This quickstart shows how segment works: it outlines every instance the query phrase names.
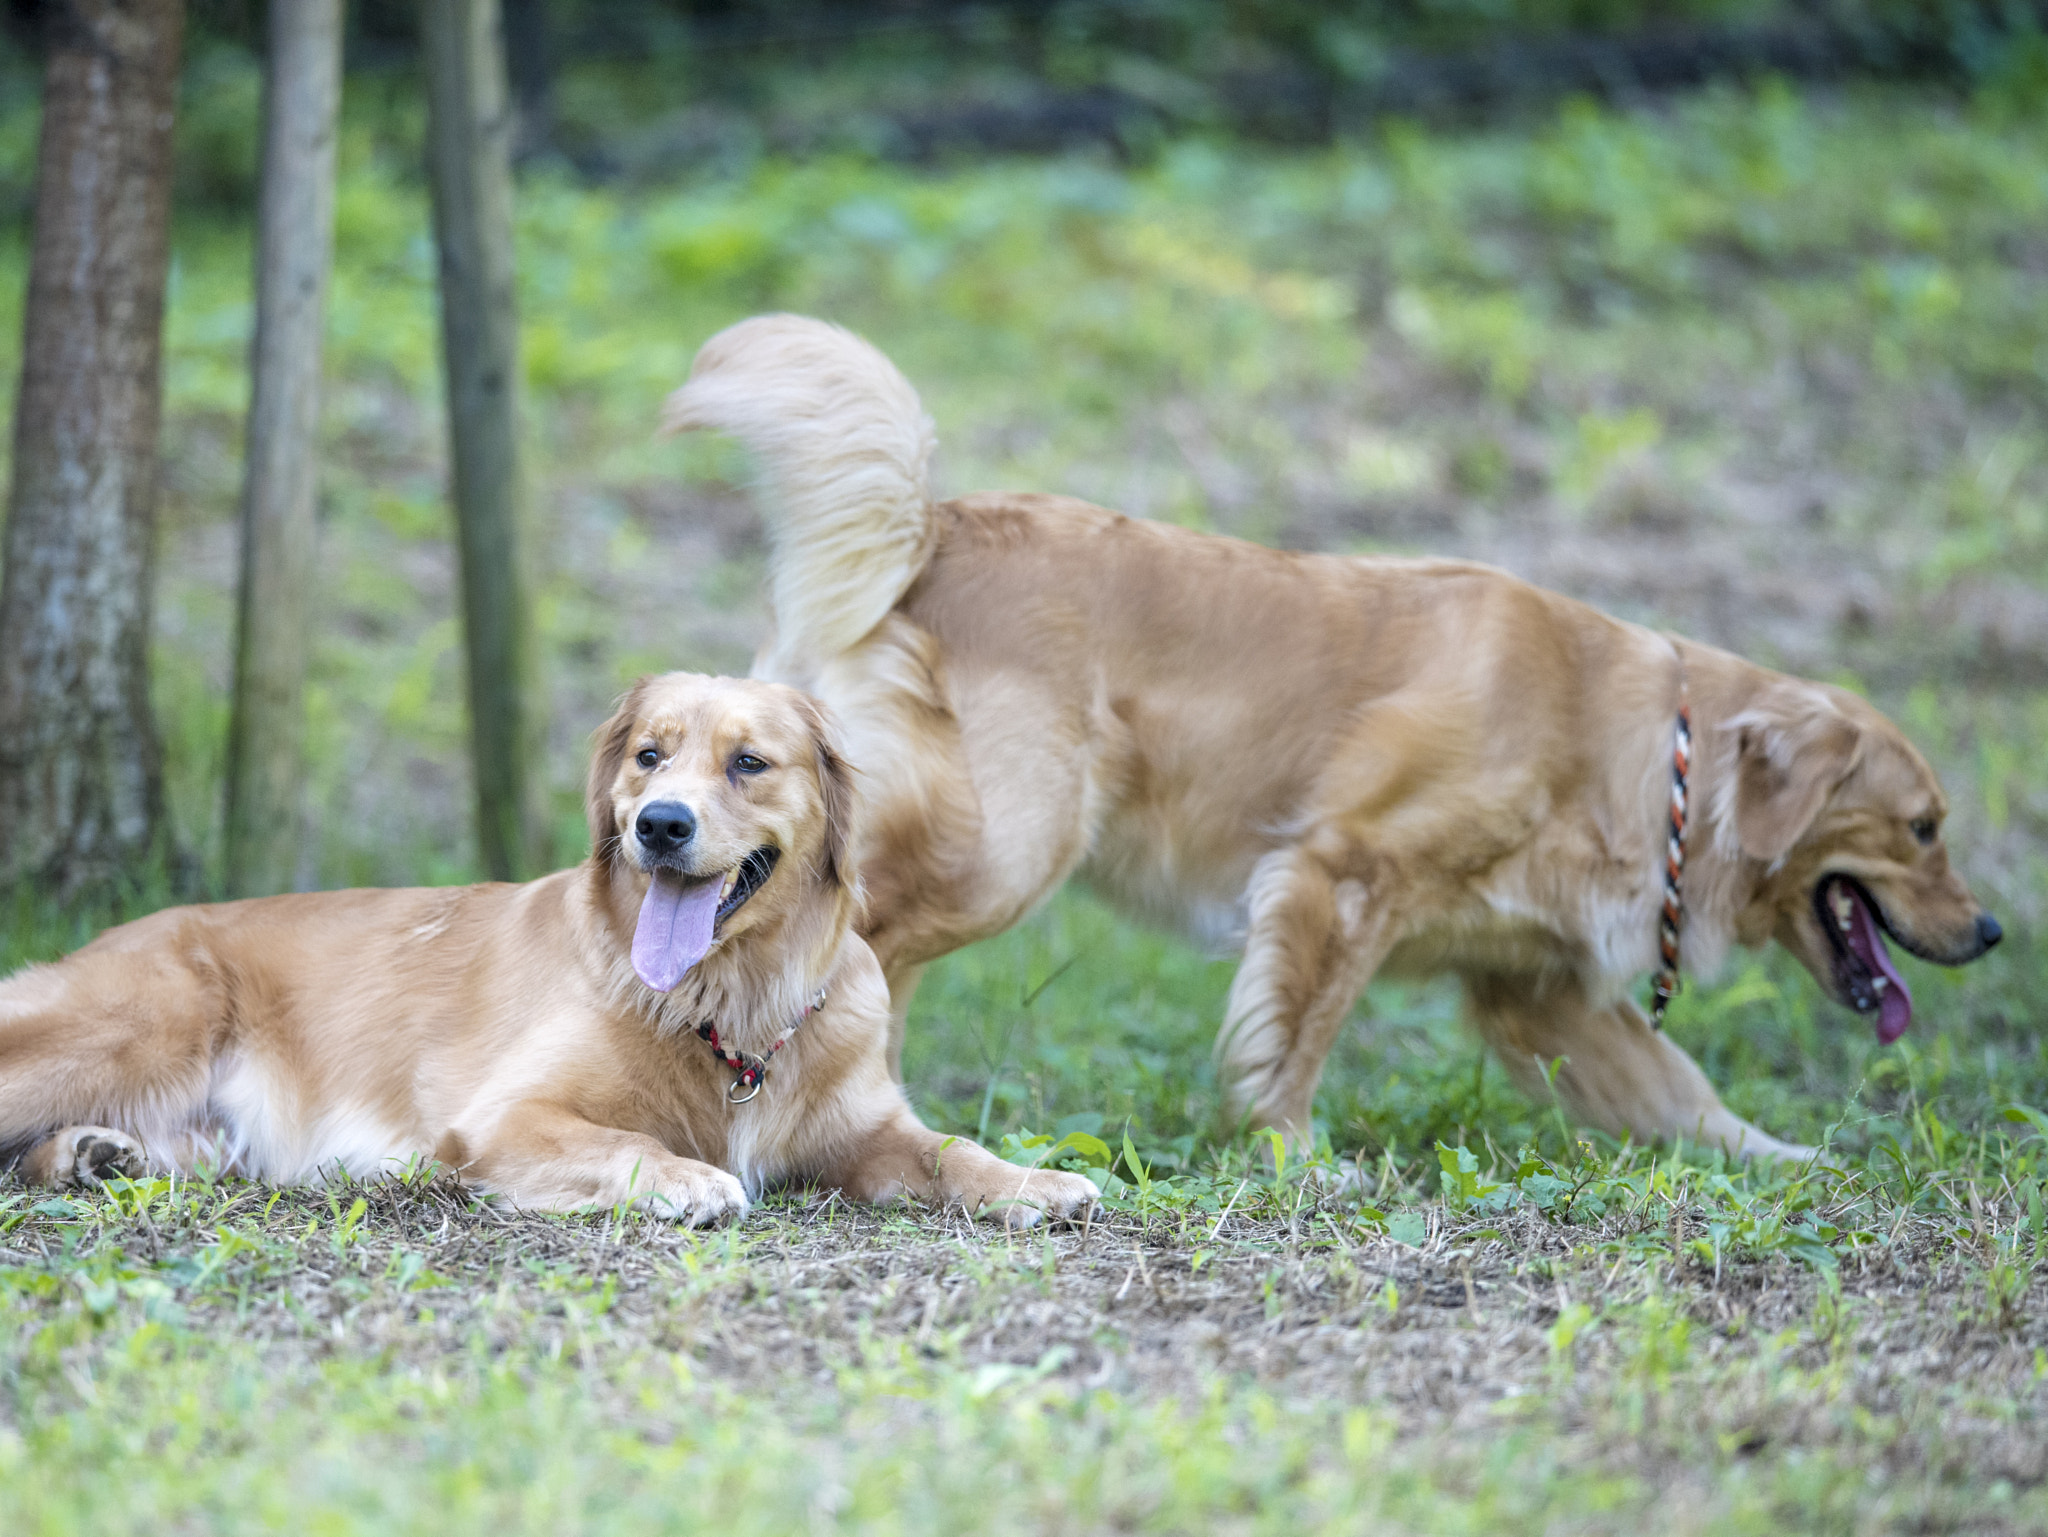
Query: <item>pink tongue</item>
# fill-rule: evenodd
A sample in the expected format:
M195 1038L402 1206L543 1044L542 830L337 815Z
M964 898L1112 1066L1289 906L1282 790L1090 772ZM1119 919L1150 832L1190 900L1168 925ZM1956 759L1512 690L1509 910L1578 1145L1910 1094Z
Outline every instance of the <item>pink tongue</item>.
M711 947L722 880L715 876L689 881L664 870L653 875L643 902L632 946L633 966L639 978L658 993L672 990Z
M1879 1010L1875 1032L1880 1043L1888 1045L1896 1041L1911 1024L1912 1003L1909 989L1892 961L1874 915L1859 895L1852 895L1853 915L1848 940L1850 948L1875 974L1884 978L1887 984L1879 995Z

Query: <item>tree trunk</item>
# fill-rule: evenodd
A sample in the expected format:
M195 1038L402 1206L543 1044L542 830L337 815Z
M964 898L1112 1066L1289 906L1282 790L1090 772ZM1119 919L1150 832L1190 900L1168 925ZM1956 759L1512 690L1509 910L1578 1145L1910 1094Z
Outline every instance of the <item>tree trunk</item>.
M182 0L68 0L50 7L34 237L15 422L13 477L0 580L0 882L40 881L67 897L132 876L157 851L162 823L160 751L149 703L148 652L159 421L161 320L167 263L171 133L184 19Z
M503 22L511 93L517 113L512 159L521 165L549 151L553 133L553 83L552 46L547 23L547 0L503 0Z
M342 0L271 0L250 408L245 455L240 594L234 699L227 760L225 878L230 895L249 896L291 889L300 864L303 696L309 633L322 349L333 227L336 125L340 97Z
M492 877L509 880L536 863L538 817L530 801L534 742L526 700L531 645L519 557L521 510L517 450L517 361L509 152L512 129L498 0L425 0L423 34L428 87L428 156L439 259L445 371L454 490L461 560L479 852Z

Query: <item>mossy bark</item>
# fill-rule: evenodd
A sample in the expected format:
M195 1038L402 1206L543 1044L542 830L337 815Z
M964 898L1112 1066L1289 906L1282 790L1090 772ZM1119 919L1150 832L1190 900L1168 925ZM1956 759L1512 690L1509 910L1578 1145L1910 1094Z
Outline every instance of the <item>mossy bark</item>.
M157 848L163 825L160 749L150 705L148 650L158 473L161 326L167 265L172 126L184 23L183 0L71 0L50 10L33 247L0 592L0 882L37 881L67 896L132 877Z

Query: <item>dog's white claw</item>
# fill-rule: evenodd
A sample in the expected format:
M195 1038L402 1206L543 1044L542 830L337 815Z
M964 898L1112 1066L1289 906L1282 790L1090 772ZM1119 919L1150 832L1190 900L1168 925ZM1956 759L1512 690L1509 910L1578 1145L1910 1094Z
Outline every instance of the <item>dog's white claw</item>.
M703 1172L686 1175L651 1193L645 1202L652 1210L669 1220L691 1227L705 1227L743 1218L748 1211L749 1203L744 1188L736 1178L721 1170L707 1169Z
M1071 1172L1035 1171L1019 1190L1017 1198L999 1210L999 1219L1010 1229L1028 1228L1042 1221L1078 1221L1099 1204L1100 1196L1092 1181Z

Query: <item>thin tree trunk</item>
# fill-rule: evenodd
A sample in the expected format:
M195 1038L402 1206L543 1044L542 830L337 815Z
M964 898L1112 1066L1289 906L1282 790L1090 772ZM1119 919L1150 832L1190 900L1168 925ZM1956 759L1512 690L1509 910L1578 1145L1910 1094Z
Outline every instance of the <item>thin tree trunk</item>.
M304 720L303 695L309 633L322 349L333 227L336 122L340 97L343 0L271 0L257 271L256 313L241 522L242 550L235 689L227 760L225 878L231 895L260 895L291 888L300 863Z
M510 879L536 863L538 818L531 803L533 740L526 698L531 644L519 556L521 505L517 444L518 388L509 149L512 130L498 0L425 0L423 34L428 90L428 156L439 258L445 371L468 658L468 686L481 859L493 878Z
M44 881L65 896L133 876L158 849L162 820L160 750L149 703L148 650L157 476L162 305L167 266L171 133L184 20L183 0L68 0L50 7L34 237L0 600L0 881Z
M552 49L547 20L547 0L503 0L503 17L510 88L518 119L512 150L514 162L522 165L550 149L553 133L553 82Z

